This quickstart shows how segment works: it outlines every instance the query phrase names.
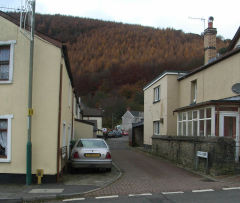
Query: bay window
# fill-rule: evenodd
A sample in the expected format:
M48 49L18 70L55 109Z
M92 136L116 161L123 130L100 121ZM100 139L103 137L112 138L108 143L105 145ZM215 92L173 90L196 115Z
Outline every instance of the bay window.
M215 135L215 131L213 126L215 126L215 121L214 117L215 113L214 107L206 107L208 108L204 108L196 110L192 110L185 112L178 112L178 116L177 127L178 132L177 134L181 136L210 136Z

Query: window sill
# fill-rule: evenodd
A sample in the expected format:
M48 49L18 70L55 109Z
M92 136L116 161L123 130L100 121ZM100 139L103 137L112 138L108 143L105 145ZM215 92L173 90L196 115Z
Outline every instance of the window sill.
M153 101L153 104L160 102L162 100L156 100L158 101Z
M0 163L5 163L10 162L10 158L9 160L6 156L6 158L0 157Z
M0 80L0 84L11 84L13 82L10 80Z

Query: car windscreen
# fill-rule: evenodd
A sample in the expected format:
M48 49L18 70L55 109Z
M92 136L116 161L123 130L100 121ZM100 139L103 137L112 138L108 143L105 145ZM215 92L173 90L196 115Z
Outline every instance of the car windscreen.
M80 140L77 146L79 147L90 148L107 148L107 145L103 142L105 141L99 140Z

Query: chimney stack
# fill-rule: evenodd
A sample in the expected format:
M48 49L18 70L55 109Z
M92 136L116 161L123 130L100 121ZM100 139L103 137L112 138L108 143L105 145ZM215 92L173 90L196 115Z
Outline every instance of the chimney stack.
M208 63L209 61L210 60L216 57L216 36L217 32L216 28L213 28L213 21L214 19L211 15L208 20L208 27L204 32L204 65Z

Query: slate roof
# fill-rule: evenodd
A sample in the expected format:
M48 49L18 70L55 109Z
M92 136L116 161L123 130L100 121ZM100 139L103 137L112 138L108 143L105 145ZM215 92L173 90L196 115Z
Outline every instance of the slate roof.
M203 102L197 103L198 104L193 104L186 106L175 109L174 112L177 112L186 110L195 108L199 108L204 106L213 105L238 105L239 107L240 101L240 96L234 96L236 97L232 97L216 100L211 100Z
M239 53L240 51L240 47L238 48L233 49L235 45L240 37L240 25L235 35L231 41L231 42L228 48L228 52L224 54L212 61L206 64L195 69L194 69L187 74L183 76L178 79L179 81L184 79L194 74L210 67L213 65L218 63L234 55Z
M240 48L235 48L237 49L234 49L221 56L215 60L214 60L211 62L205 65L199 67L195 69L194 69L187 74L177 79L179 80L179 81L184 79L194 74L210 67L213 65L218 63L238 53L240 53Z
M233 49L237 42L240 37L240 25L235 35L231 41L230 46L229 44L228 51L229 51Z
M103 117L103 111L100 109L94 108L84 107L83 111L82 109L83 115L84 117L88 116L89 117Z
M130 111L131 114L135 117L143 117L143 112L139 111Z

